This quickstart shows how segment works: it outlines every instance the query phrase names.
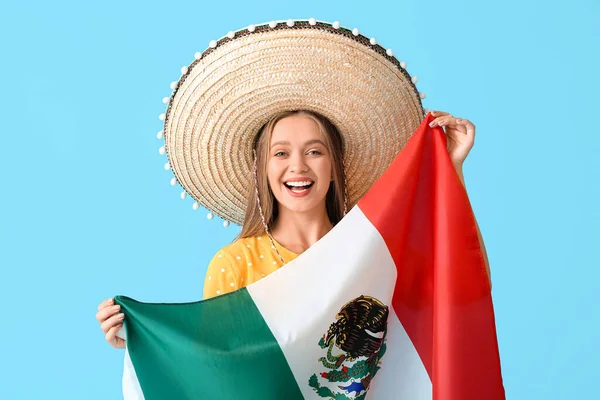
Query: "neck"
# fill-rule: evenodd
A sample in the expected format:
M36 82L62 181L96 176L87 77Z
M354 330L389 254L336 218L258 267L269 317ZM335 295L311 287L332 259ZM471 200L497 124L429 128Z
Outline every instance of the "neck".
M325 207L320 208L319 210L307 212L294 212L280 206L279 214L271 230L272 237L283 246L294 253L302 253L316 242L332 229L333 225L329 220Z

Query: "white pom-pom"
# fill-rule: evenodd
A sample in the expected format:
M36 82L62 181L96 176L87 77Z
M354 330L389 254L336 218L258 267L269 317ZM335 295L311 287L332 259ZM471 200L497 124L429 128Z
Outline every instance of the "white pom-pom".
M196 52L194 55L194 57L197 61L198 60L201 58L202 54L200 52Z
M210 220L212 220L214 216L212 212L209 212L207 215L207 219Z
M216 48L217 46L217 41L215 40L211 40L209 43L209 47L212 48Z
M309 19L309 23L311 26L315 26L316 24L316 20L315 18L311 18Z
M159 154L164 155L166 152L166 150L164 146L161 146L159 149Z
M278 24L274 21L272 21L269 23L269 27L271 28L275 28L277 25Z
M406 69L407 64L405 63L407 62L401 61L400 64L401 68Z
M175 186L177 184L177 180L174 176L170 181L170 185L173 186Z
M167 104L169 102L170 98L169 97L165 97L162 99L162 103L165 104Z
M386 54L391 57L393 56L393 50L390 48L389 47L386 51Z
M294 25L294 21L292 19L288 19L286 23L288 27L293 27Z
M184 190L183 192L180 193L180 196L182 200L186 198L187 194Z
M228 227L230 224L230 222L226 220L223 222L223 226L226 227Z
M358 28L354 28L352 32L354 36L358 36L359 34L360 33Z
M235 32L231 31L229 31L227 35L228 38L233 39L235 36Z
M170 170L171 168L171 166L169 162L166 162L164 166L165 170Z
M198 210L199 206L199 203L198 202L194 202L192 206L193 210Z
M254 32L256 28L255 25L251 25L248 27L248 31L250 32Z
M332 25L334 29L339 29L340 27L340 23L339 21L335 21Z
M166 114L165 113L161 113L158 118L160 118L158 119L164 121L166 117Z
M371 46L372 45L376 45L377 43L376 37L375 39L374 37L370 39Z
M157 135L157 139L162 139L164 136L164 131L162 130L158 132Z
M172 83L171 81L170 88L174 90L177 86L177 82L175 81L173 81Z
M188 72L188 68L187 66L183 66L181 69L181 74L183 75L187 73Z
M412 83L415 84L418 82L418 78L417 76L413 76L411 79Z
M421 99L425 99L426 98L426 94L423 92L419 92L419 96Z

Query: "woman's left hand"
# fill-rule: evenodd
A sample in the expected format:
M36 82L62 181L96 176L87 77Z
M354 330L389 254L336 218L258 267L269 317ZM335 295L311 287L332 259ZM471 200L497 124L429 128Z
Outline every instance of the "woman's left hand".
M466 119L456 118L448 113L440 111L430 111L431 115L436 117L430 124L431 127L439 126L445 128L445 133L447 137L447 147L453 165L457 168L461 168L467 156L474 145L475 133L475 125Z

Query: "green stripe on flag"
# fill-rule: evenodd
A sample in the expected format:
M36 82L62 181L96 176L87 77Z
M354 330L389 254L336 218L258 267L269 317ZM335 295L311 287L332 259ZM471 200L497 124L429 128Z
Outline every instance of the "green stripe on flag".
M115 303L120 304L125 315L125 324L128 350L139 382L146 400L161 399L261 399L303 399L299 387L277 342L245 287L233 293L204 301L174 304L142 303L125 296L115 296Z

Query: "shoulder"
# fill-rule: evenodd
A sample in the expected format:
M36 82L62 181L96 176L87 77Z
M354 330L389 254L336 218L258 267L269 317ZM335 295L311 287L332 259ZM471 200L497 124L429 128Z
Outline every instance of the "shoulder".
M211 261L209 267L228 267L233 268L236 266L241 266L246 265L247 262L252 262L255 257L255 253L263 246L262 242L265 240L261 237L248 237L238 239L234 242L225 246L215 253Z
M207 269L204 288L204 297L205 299L234 291L244 286L248 279L245 279L246 271L244 267L248 262L248 247L252 242L252 238L239 239L234 242L223 247L214 255L209 264Z
M212 259L222 259L224 258L232 261L237 259L238 260L246 255L247 255L248 251L257 248L261 243L262 237L249 237L238 239L234 242L225 246L218 251Z

